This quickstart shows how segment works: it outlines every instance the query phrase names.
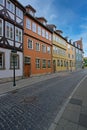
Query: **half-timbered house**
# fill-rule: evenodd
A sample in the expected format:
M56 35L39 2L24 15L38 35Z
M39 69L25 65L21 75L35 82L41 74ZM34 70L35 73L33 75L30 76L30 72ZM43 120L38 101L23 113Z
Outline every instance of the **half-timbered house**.
M15 75L16 77L20 77L23 76L23 20L25 8L16 0L0 0L0 78L9 78L13 77L13 57L12 53L13 51L16 52L15 55Z

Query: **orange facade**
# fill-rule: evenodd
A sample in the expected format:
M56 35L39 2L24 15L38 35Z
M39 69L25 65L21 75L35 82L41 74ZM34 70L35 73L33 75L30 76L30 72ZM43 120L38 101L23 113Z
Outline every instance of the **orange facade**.
M52 42L51 36L52 38L52 33L49 29L48 30L46 26L41 23L35 18L34 18L30 15L26 14L24 17L24 75L28 77L31 75L38 75L42 74L51 73L52 71L52 44L51 40ZM44 33L44 34L41 33L45 32ZM26 22L28 21L29 23ZM45 31L42 31L43 30Z

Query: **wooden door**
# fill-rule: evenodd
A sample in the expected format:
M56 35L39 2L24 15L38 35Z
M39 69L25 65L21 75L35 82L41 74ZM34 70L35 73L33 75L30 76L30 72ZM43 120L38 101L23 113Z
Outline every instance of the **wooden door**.
M25 64L24 69L24 73L25 77L30 77L31 71L31 64Z

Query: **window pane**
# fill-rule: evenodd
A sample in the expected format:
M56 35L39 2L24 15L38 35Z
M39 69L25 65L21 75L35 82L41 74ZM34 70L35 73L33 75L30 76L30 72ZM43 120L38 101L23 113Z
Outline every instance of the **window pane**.
M35 32L36 32L36 24L34 22L32 25L32 31Z
M51 62L52 61L48 60L48 68L52 67L51 66Z
M0 4L3 5L4 5L4 0L0 0Z
M40 68L40 59L36 59L36 68Z
M38 27L38 34L41 35L41 27Z
M0 53L0 68L4 68L4 53Z
M30 58L29 57L25 57L24 60L25 65L26 63L29 64L30 64Z
M36 43L36 51L40 51L40 44L38 43Z
M16 14L19 18L23 19L23 11L21 10L17 7L16 8Z
M42 29L42 37L45 37L45 31L46 30Z
M21 42L22 44L22 30L16 27L16 31L15 29L16 35L15 39L17 42Z
M42 45L42 52L46 53L46 46L44 45Z
M29 38L28 41L28 47L29 49L33 49L33 44L31 40Z
M7 0L6 3L6 5L7 9L13 13L15 12L15 7L13 3L11 1Z
M10 65L12 69L15 63L15 68L17 68L18 70L19 66L19 56L17 55L13 56L12 54L11 56L11 60Z
M0 20L0 36L2 36L3 27L3 23L1 18Z
M6 37L13 40L14 38L14 26L11 24L7 22L6 23L5 27L6 25Z
M46 60L42 60L42 67L45 68L46 68Z
M31 21L28 19L26 19L26 28L31 30Z
M47 51L50 55L51 51L51 48L49 47L47 47Z

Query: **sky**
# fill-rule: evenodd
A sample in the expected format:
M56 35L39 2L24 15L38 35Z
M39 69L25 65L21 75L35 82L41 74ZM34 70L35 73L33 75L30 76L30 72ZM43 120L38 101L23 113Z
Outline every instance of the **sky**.
M57 28L55 28L63 31L63 35L64 37L68 36L68 39L72 39L72 41L74 41L78 40L82 38L83 40L82 39L83 43L83 46L84 56L87 57L87 0L18 0L21 4L25 6L29 4L36 10L36 17L42 17L46 18L47 22L47 24L52 24L56 25Z

